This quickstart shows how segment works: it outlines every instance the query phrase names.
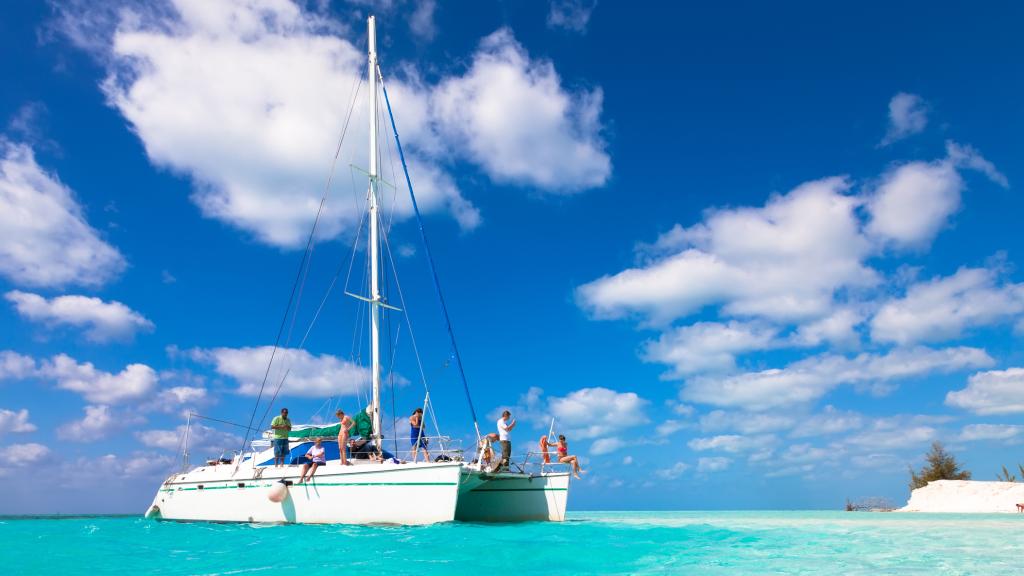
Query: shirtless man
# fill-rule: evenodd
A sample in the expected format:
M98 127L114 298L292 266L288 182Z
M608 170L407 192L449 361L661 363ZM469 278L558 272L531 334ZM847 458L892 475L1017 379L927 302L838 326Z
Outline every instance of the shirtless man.
M338 443L340 458L341 465L350 465L347 458L349 435L349 431L353 424L353 420L345 414L342 410L338 409L336 415L340 423L340 428L338 438Z

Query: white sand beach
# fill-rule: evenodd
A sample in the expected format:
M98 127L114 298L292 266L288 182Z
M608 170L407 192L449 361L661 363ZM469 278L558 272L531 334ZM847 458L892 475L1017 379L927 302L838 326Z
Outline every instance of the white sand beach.
M907 505L896 511L903 512L939 512L962 513L1014 513L1018 511L1017 504L1024 504L1024 483L988 481L939 480L930 482L927 486L913 490Z

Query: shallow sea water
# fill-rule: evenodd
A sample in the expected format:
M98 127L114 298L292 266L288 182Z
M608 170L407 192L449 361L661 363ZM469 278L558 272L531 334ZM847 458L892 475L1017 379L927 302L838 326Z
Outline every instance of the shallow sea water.
M495 525L453 523L424 527L376 527L218 524L157 522L134 517L0 518L0 564L5 574L146 574L167 575L290 574L319 575L359 571L364 574L593 574L730 574L923 574L1024 575L1024 515L980 515L817 512L576 512L566 522Z

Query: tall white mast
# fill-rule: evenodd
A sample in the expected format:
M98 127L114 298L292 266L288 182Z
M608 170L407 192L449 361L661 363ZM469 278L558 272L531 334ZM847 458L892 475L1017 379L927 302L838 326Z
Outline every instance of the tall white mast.
M380 388L379 304L380 302L378 260L379 249L378 226L378 201L377 197L378 177L377 132L378 125L377 104L377 62L375 17L371 15L368 19L368 71L369 105L369 250L370 268L370 322L372 389L372 414L374 439L378 450L382 449L381 434Z

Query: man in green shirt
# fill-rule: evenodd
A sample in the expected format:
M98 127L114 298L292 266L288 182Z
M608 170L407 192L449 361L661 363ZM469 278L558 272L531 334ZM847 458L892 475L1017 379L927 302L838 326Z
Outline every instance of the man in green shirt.
M289 445L288 436L291 429L292 425L288 417L288 408L283 408L280 415L275 417L270 424L273 431L273 438L272 442L274 450L275 467L284 465L287 456L289 452Z

